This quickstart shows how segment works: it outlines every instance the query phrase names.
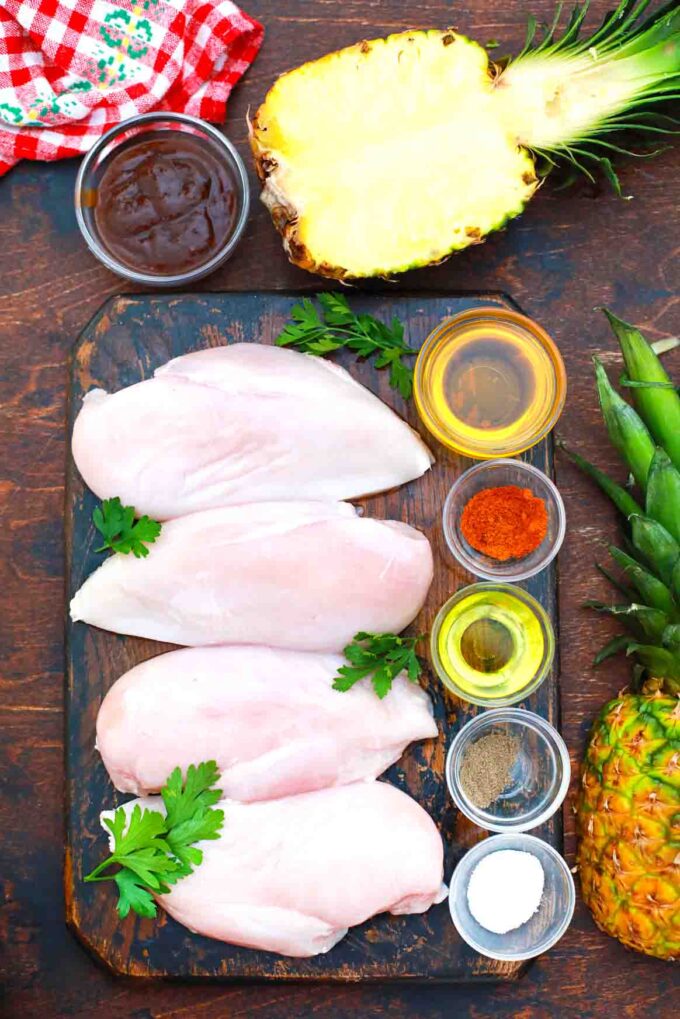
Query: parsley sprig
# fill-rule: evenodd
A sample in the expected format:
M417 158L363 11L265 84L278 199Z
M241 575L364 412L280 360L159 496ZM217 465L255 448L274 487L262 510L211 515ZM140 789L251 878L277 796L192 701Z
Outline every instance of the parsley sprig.
M133 553L136 558L146 557L149 553L147 545L153 543L161 532L161 524L145 515L136 520L134 507L122 505L120 498L115 497L104 501L93 511L92 518L95 526L104 538L104 543L95 551L100 552L108 549L123 554Z
M291 319L276 340L278 346L294 346L304 352L315 355L326 355L345 346L362 358L375 357L375 368L389 367L389 382L406 400L411 396L413 385L413 369L403 362L404 356L414 356L418 353L404 341L404 326L395 316L389 325L368 314L354 314L345 297L336 293L328 292L316 295L318 307L307 297L291 309Z
M378 634L359 632L343 652L350 665L340 667L332 688L344 692L350 689L359 681L369 676L376 694L380 699L384 698L391 689L393 681L400 672L405 671L410 681L416 684L422 671L422 665L415 652L415 647L424 636L407 637L390 634Z
M113 837L113 852L83 879L87 882L114 880L118 889L117 912L124 919L131 910L141 916L155 918L157 910L154 895L168 893L176 882L191 873L202 862L203 854L194 844L199 841L218 839L224 822L224 811L212 809L221 797L221 790L213 788L219 777L216 761L208 761L188 768L184 781L180 768L175 768L161 792L166 814L136 805L129 815L122 807L117 809L112 818L105 818L104 822ZM120 868L113 873L103 873L113 866Z

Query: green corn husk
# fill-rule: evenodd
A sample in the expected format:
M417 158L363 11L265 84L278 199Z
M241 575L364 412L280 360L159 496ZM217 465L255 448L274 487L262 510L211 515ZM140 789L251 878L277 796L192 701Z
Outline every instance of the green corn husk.
M664 450L658 447L653 456L648 475L645 509L647 516L657 520L680 544L680 473L673 464Z
M637 413L613 388L599 359L594 358L597 385L600 403L606 426L612 443L628 465L638 485L645 492L648 473L655 449L653 440L645 424Z
M632 381L662 383L664 388L635 387L632 391L634 401L642 418L657 441L664 449L676 468L680 471L680 397L659 358L641 333L631 325L619 319L606 309L602 309L620 344L628 376Z
M645 604L662 611L671 616L675 614L676 608L669 588L655 576L643 567L629 555L614 546L610 546L609 551L612 557L635 587Z
M668 585L673 585L674 571L680 557L680 547L676 541L662 525L649 517L633 515L630 519L632 540L634 546L658 576Z
M563 442L558 440L557 444L580 469L594 480L611 500L619 511L627 518L634 514L643 515L643 510L627 490L610 479L604 472L572 450L565 446Z

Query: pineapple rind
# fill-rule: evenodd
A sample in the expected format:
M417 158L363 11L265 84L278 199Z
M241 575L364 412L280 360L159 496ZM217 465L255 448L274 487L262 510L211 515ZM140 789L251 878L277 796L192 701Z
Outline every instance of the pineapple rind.
M680 702L674 696L625 694L606 704L595 722L583 765L577 809L579 836L578 867L583 897L599 927L632 949L663 959L680 959Z
M486 234L520 214L538 185L533 160L503 124L487 54L478 44L449 30L400 33L350 47L293 70L277 80L251 125L251 142L263 188L262 197L283 237L291 261L308 270L339 279L391 275L444 260L453 252L481 242Z

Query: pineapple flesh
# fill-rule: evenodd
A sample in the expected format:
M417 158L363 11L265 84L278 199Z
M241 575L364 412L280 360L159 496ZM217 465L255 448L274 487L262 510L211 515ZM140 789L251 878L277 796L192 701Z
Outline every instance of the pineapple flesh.
M578 805L579 836L578 868L583 897L599 927L632 949L664 960L680 959L680 699L657 691L646 694L624 694L607 704L596 721L583 764Z
M363 43L308 64L278 79L252 124L252 142L264 187L262 195L294 261L305 268L336 278L387 275L442 260L455 250L480 242L485 235L520 213L538 185L533 161L499 117L487 55L479 45L449 31L406 33Z
M651 126L640 106L680 94L680 9L676 3L650 23L636 24L648 0L624 0L589 40L578 39L587 4L576 9L559 39L553 27L539 44L529 42L518 58L500 67L490 62L484 47L452 30L411 31L359 43L292 70L277 79L249 127L263 197L292 261L305 269L338 279L385 276L441 261L453 252L477 243L520 213L539 185L535 156L550 165L565 159L592 176L587 164L599 164L616 185L616 179L606 153L619 150L607 140L614 127Z

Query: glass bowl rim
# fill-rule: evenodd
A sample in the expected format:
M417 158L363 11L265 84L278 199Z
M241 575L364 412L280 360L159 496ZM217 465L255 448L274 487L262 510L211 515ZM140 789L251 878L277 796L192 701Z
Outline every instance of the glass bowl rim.
M550 950L563 936L572 921L576 903L576 890L573 876L565 859L549 842L527 833L506 832L501 834L495 834L478 842L463 855L454 869L450 882L448 900L451 919L462 939L472 948L487 957L500 961L523 961L534 958ZM550 938L547 939L545 945L537 950L518 952L495 952L477 943L462 922L454 901L456 894L461 894L460 881L456 881L456 875L463 860L474 857L470 862L477 863L487 854L506 848L506 841L518 839L523 842L529 852L531 846L539 845L557 865L557 868L565 878L568 891L568 904L564 916Z
M463 725L450 744L445 763L445 775L449 792L457 808L470 820L482 829L498 833L522 833L535 829L555 814L565 800L571 782L571 761L566 743L556 727L537 713L524 708L504 707L477 714ZM542 812L529 822L501 824L489 822L485 813L468 799L459 783L455 782L455 770L452 763L456 752L466 745L475 734L498 721L516 721L539 730L541 736L553 742L562 764L562 777L555 795Z
M414 369L414 382L413 389L414 399L419 417L429 432L445 447L461 455L482 460L494 459L505 456L516 456L538 444L553 428L564 410L567 391L567 373L561 353L556 343L540 323L520 311L505 305L480 305L447 316L427 335L418 352ZM538 431L534 433L529 441L506 451L483 451L476 447L465 447L450 439L444 438L444 432L421 398L423 367L426 358L439 338L442 330L453 323L486 316L491 319L509 317L520 322L526 330L547 352L552 366L555 379L555 397L551 411Z
M534 465L515 458L498 457L482 461L467 468L453 483L446 497L442 511L442 527L446 543L452 555L468 572L487 581L515 582L527 579L539 573L551 563L560 551L566 534L566 511L562 497L556 485L546 473ZM497 470L507 465L537 479L546 486L556 510L558 528L556 538L544 556L531 568L500 574L491 572L479 563L475 557L468 553L457 539L455 528L449 521L451 504L460 492L465 482L476 475ZM517 563L519 567L523 560L519 559Z
M75 180L74 199L76 219L81 233L91 253L112 272L134 282L152 287L170 287L195 282L213 272L230 257L242 237L248 218L250 207L250 185L244 161L231 141L213 125L199 118L184 113L153 111L129 118L115 125L100 137L83 157ZM240 209L233 229L222 248L207 262L184 272L170 275L155 275L134 270L122 263L108 252L90 228L82 212L81 197L86 179L103 149L120 135L142 124L154 123L179 123L193 128L210 137L225 152L236 175L237 193Z
M485 708L499 708L514 705L530 696L540 687L547 677L554 662L556 647L555 631L547 612L534 595L511 583L495 579L491 581L485 580L466 585L455 592L445 601L437 612L431 627L429 643L433 667L438 677L446 689L465 702ZM512 594L524 600L536 615L543 629L548 649L542 668L538 670L533 680L515 694L504 697L480 699L461 689L446 673L442 665L436 642L444 615L454 602L478 590L498 589L509 588Z

